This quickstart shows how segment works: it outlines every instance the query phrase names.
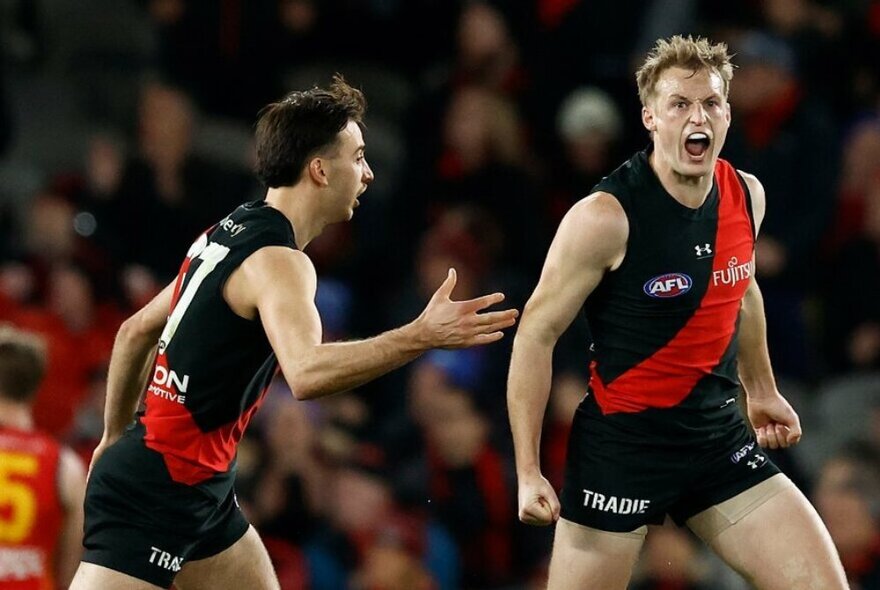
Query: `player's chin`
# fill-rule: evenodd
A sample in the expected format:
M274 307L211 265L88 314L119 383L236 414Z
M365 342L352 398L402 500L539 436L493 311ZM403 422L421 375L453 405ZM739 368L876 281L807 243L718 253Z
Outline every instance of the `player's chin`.
M700 161L686 156L681 162L681 172L683 176L696 177L702 177L713 172L714 168L714 158L710 158L707 153Z

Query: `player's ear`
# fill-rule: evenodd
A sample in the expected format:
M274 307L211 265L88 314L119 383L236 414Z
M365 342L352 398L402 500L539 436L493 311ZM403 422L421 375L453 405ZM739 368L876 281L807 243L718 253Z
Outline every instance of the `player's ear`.
M324 163L321 157L313 157L308 163L308 170L309 178L316 184L320 186L325 186L329 183L327 176Z
M643 106L642 111L642 122L645 128L650 132L656 131L656 125L654 119L654 115L651 109L650 110L647 106Z

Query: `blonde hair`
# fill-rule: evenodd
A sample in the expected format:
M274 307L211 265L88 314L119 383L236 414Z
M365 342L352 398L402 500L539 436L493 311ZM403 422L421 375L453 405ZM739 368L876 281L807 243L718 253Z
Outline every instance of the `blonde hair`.
M661 74L666 70L673 67L679 67L697 72L704 69L717 73L723 81L725 98L727 97L730 82L733 76L733 68L726 43L713 44L703 37L697 37L676 35L668 39L659 39L647 56L644 63L636 73L636 77L641 104L645 106L654 93L656 84Z

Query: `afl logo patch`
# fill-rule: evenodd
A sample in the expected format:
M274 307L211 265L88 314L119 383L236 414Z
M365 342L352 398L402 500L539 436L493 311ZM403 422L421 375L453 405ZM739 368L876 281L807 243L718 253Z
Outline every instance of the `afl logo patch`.
M692 280L688 275L681 273L668 273L652 278L645 283L643 289L646 294L652 297L659 298L669 298L679 296L689 291L693 285Z

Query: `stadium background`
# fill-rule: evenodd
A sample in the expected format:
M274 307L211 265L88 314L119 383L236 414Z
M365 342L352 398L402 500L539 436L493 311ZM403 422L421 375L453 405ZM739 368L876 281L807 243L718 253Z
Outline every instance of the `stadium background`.
M771 352L782 389L800 412L807 433L800 448L774 457L821 509L854 581L880 565L880 466L867 460L848 470L828 461L843 452L869 458L880 446L880 24L880 1L756 0L722 3L699 0L531 0L480 2L441 0L0 0L0 319L46 335L50 348L49 374L36 405L37 424L73 445L87 459L100 434L107 359L118 324L169 281L193 237L237 204L263 194L251 174L251 130L258 108L289 90L324 84L338 71L368 95L367 155L377 176L352 223L332 227L307 249L320 273L318 301L328 340L369 335L414 318L451 264L459 270L458 298L499 288L520 309L538 277L543 255L564 210L648 139L641 127L633 70L656 38L686 31L729 43L738 66L732 85L733 124L723 156L762 179L767 189L768 213L758 251L758 271L766 301ZM538 588L546 566L552 532L516 522L516 489L503 395L511 336L487 349L432 352L410 366L355 392L311 403L296 402L279 380L240 448L238 498L268 544L284 588ZM666 528L651 533L632 588L739 589L745 585L683 532ZM555 381L544 434L544 472L555 485L560 483L567 423L584 389L589 340L578 322L557 349Z

